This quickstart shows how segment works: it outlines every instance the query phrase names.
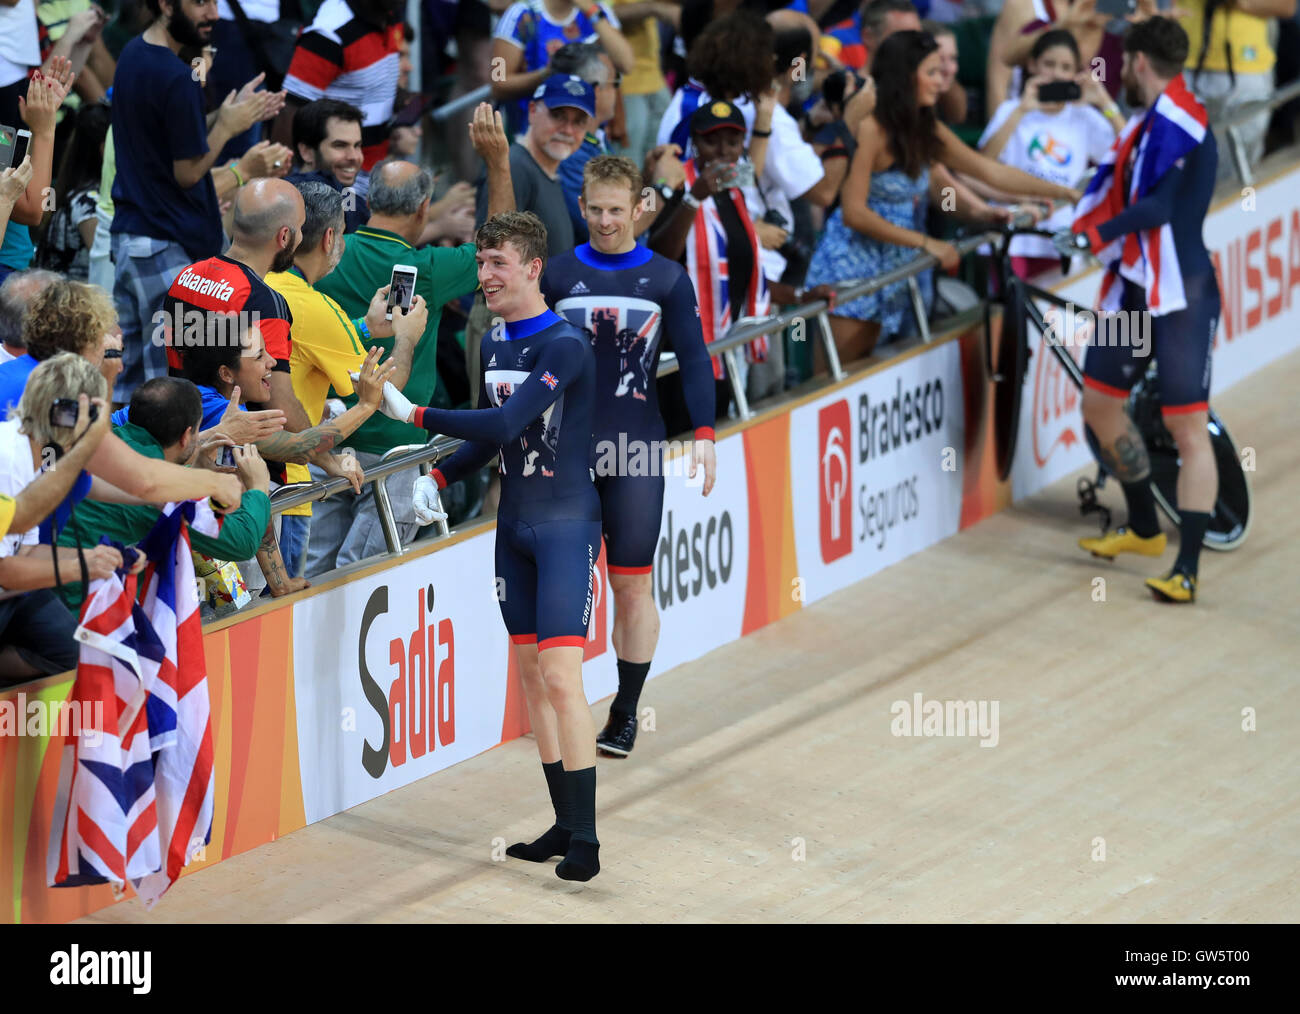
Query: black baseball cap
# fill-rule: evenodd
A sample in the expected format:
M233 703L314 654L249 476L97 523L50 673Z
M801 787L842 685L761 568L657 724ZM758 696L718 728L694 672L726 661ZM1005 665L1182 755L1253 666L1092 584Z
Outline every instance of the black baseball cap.
M743 115L734 104L721 100L716 100L698 108L692 116L690 123L691 134L703 135L721 129L731 128L746 132L746 125Z

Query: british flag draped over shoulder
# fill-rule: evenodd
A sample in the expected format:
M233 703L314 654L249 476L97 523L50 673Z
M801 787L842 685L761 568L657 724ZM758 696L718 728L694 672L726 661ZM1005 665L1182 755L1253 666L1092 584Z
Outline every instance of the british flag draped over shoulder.
M179 876L194 850L209 842L214 799L213 748L198 599L190 550L189 527L216 536L221 524L206 503L168 504L141 547L150 562L140 578L142 592L137 602L135 577L114 575L90 584L77 635L83 646L71 698L82 715L90 714L93 702L103 702L104 729L65 739L47 863L48 882L52 887L110 883L120 890L128 879L148 908L153 906Z
M1145 115L1135 115L1128 121L1092 179L1077 208L1072 231L1086 233L1104 272L1098 303L1100 309L1112 312L1120 309L1124 278L1146 289L1148 310L1156 317L1185 309L1187 305L1171 227L1167 224L1151 229L1124 234L1105 244L1096 230L1131 204L1152 192L1167 172L1204 140L1208 123L1206 111L1179 76L1174 78ZM1128 195L1123 192L1123 170L1132 159Z
M716 200L731 198L725 192L717 197L706 198L695 212L695 218L686 242L686 265L688 274L695 284L703 336L706 344L725 336L732 324L726 230L717 211ZM745 317L766 317L770 308L770 299L759 256L754 255L744 309ZM761 250L741 193L736 189L735 209L753 250ZM745 345L746 361L750 363L767 361L768 337L763 335ZM687 191L698 177L694 159L683 163ZM725 379L725 369L721 356L714 356L712 362L715 380Z

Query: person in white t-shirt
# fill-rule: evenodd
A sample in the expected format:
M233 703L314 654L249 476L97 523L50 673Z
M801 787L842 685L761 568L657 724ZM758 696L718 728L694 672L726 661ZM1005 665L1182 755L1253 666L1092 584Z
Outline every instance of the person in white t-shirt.
M1072 34L1065 30L1048 30L1034 44L1027 66L1030 75L1019 98L1005 101L997 108L978 145L986 156L1062 186L1076 189L1091 163L1099 162L1112 145L1124 119L1102 83L1080 68L1079 48ZM1060 258L1049 237L1015 236L1010 247L1013 269L1019 277L1028 279L1060 266ZM1078 101L1043 103L1038 90L1046 83L1071 81L1080 85L1081 95ZM1047 232L1070 228L1074 209L1064 206L1038 226Z

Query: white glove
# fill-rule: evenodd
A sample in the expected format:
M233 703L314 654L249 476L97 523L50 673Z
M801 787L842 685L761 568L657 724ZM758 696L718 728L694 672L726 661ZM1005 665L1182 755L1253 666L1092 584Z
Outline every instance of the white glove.
M401 422L408 422L415 406L390 382L385 381L380 411L384 415ZM349 372L349 376L355 386L359 380L359 373Z
M401 422L409 421L415 409L413 403L404 396L401 391L387 380L384 385L381 412L388 417Z
M421 526L426 526L437 521L446 521L447 515L441 507L439 494L435 480L430 476L420 476L414 484L412 502L417 523Z

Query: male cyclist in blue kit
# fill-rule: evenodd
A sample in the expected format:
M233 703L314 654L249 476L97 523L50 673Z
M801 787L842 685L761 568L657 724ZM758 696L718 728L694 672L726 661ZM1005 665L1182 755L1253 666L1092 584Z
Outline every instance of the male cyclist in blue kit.
M385 386L385 415L467 441L429 476L417 481L414 496L417 519L426 524L436 516L437 490L470 474L499 454L502 486L496 533L496 568L501 612L516 653L527 708L556 815L555 825L534 842L511 846L508 855L536 862L563 855L555 873L564 880L587 881L600 872L595 817L595 729L583 687L581 668L592 606L592 569L601 545L601 503L593 483L591 439L596 402L596 364L585 333L548 309L538 287L548 250L545 227L533 213L508 211L490 218L476 233L478 276L489 312L505 322L484 335L481 345L482 380L477 411L414 407L392 384Z
M1218 154L1204 109L1187 88L1181 73L1188 51L1187 33L1171 18L1154 17L1130 26L1124 38L1123 80L1128 104L1148 110L1129 121L1079 204L1071 246L1095 253L1103 267L1100 309L1129 313L1127 334L1134 334L1136 314L1150 314L1146 356L1156 356L1163 421L1177 443L1181 462L1176 492L1180 523L1180 552L1168 575L1145 582L1158 600L1188 604L1195 600L1199 553L1217 495L1218 473L1207 428L1212 346L1221 308L1217 279L1201 233L1214 188ZM1146 360L1132 347L1097 341L1086 350L1083 415L1099 442L1102 462L1121 482L1128 508L1127 524L1099 537L1080 540L1080 547L1108 560L1125 551L1159 557L1167 545L1156 516L1147 448L1124 407L1129 391L1145 371Z
M549 305L586 333L595 352L597 404L593 437L610 585L616 602L612 640L617 658L619 688L596 746L607 755L625 758L632 750L637 730L637 706L661 629L652 588L652 563L660 532L664 496L663 455L666 427L658 406L656 376L664 339L676 354L694 434L690 475L704 467L703 494L709 495L716 478L714 432L716 393L711 362L703 338L695 290L682 266L636 244L635 225L645 210L640 202L641 173L630 159L599 155L585 165L580 207L589 228L590 241L548 261L541 289Z

